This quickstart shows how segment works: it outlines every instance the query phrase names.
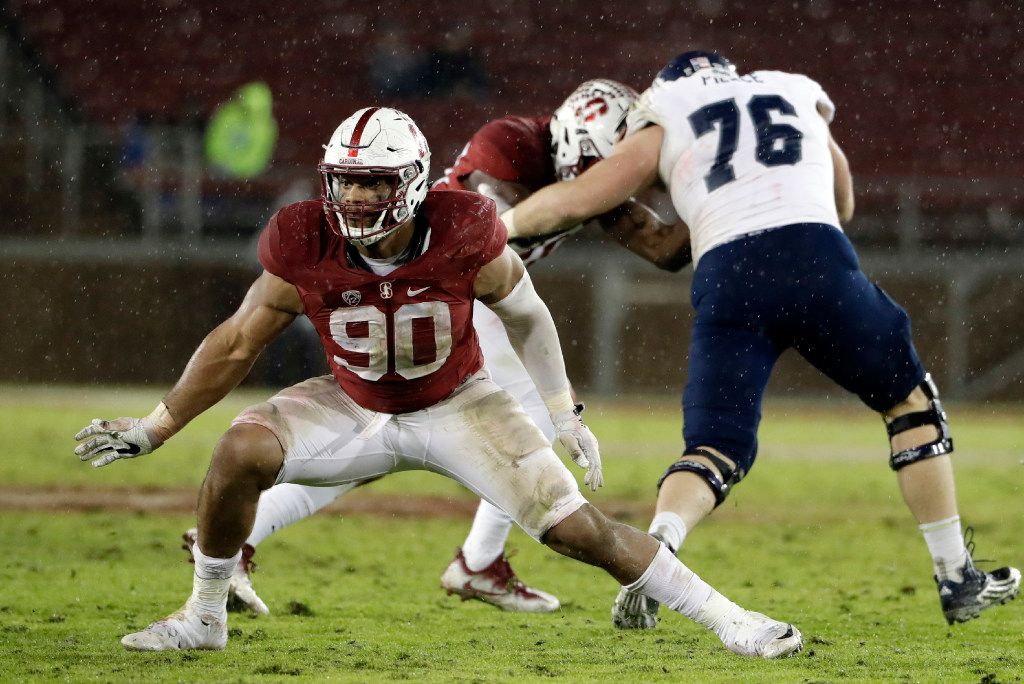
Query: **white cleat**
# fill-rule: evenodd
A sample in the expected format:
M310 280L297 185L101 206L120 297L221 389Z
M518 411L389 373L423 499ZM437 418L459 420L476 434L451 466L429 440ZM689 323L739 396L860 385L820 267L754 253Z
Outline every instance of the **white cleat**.
M790 624L776 621L760 613L749 611L743 611L717 632L724 645L731 651L739 655L769 659L794 655L803 649L802 635L796 627Z
M243 545L241 558L232 572L229 585L227 608L231 612L248 612L254 616L266 615L270 613L268 606L257 594L254 589L250 574L255 565L252 561L256 548L247 543ZM196 528L190 528L181 536L185 542L182 546L189 554L189 562L194 562L191 549L197 541L198 535Z
M655 600L637 592L632 592L623 587L621 587L612 607L611 612L613 626L619 629L653 629L657 626L658 618L659 603Z
M458 594L463 600L476 599L494 605L506 611L536 613L551 612L560 609L560 603L557 597L542 591L526 586L516 575L504 555L500 556L489 566L479 571L471 571L466 564L461 547L455 557L441 576L441 585L449 595Z
M224 650L228 638L226 613L220 616L195 610L187 603L182 609L167 617L151 624L143 630L123 636L121 643L126 649L132 651L202 650Z

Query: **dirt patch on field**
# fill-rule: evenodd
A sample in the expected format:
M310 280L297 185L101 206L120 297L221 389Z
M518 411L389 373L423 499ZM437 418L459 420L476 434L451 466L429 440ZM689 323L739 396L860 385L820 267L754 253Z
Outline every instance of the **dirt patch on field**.
M63 487L0 487L0 510L50 511L55 512L85 512L108 511L185 514L194 512L197 495L195 488L159 489L88 488ZM340 514L406 518L472 518L479 501L471 498L421 495L402 495L356 491L347 494L323 509ZM603 501L600 506L604 513L618 519L651 516L654 502Z

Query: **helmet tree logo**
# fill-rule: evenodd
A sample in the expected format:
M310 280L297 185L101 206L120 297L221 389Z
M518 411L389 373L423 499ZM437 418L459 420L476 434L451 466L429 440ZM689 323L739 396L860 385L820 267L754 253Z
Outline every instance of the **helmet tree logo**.
M393 295L393 288L391 282L387 281L380 283L380 295L382 299L390 299Z

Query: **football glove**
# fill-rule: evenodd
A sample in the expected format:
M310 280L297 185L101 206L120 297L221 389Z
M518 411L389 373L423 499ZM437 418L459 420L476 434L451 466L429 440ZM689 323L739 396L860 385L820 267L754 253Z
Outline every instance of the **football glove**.
M552 417L558 440L568 452L573 461L579 466L588 469L583 481L594 492L603 485L603 480L598 442L591 430L584 424L580 416L585 406L581 403L576 405L574 409L564 412Z
M92 419L92 423L79 431L75 436L76 441L88 440L75 448L75 454L83 461L95 458L92 462L93 467L102 467L118 459L133 458L150 453L160 446L161 442L153 435L146 419L123 417L113 420Z

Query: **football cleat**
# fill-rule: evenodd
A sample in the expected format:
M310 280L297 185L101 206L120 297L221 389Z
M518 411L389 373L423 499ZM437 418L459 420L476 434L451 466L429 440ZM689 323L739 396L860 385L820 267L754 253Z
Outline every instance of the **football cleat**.
M611 612L612 622L615 627L621 629L653 629L657 626L659 605L658 601L638 593L627 590L625 587L621 587L612 607Z
M734 653L745 656L769 659L794 655L803 649L802 636L798 629L791 624L776 621L762 614L753 611L743 610L738 616L716 632L725 646Z
M441 587L446 590L448 595L457 594L464 600L475 599L491 604L507 611L538 613L555 611L561 606L558 598L545 592L528 587L516 576L505 555L500 556L487 567L479 571L471 571L466 564L462 548L457 548L455 557L442 574L441 579Z
M182 609L167 617L151 624L141 631L129 634L122 638L121 643L127 650L134 651L202 650L221 650L225 648L228 637L226 612L220 616L209 613L203 613L191 607L189 602Z
M994 606L1003 604L1015 598L1020 591L1021 571L1011 567L1004 567L988 572L977 570L969 554L964 565L961 569L962 581L956 582L950 579L935 579L944 616L950 625L959 622L965 622L978 617L981 611Z
M659 602L642 594L629 591L625 587L621 587L611 609L611 614L613 626L620 629L654 629L658 621ZM650 535L660 542L664 543L660 536L656 534Z
M247 543L243 545L241 559L233 571L230 579L228 596L227 609L233 612L248 612L254 616L266 615L270 612L268 607L262 599L255 593L250 574L255 567L252 558L255 553L255 547ZM192 547L197 541L198 533L196 528L190 528L182 536L185 543L181 547L189 553L189 562L194 562Z

